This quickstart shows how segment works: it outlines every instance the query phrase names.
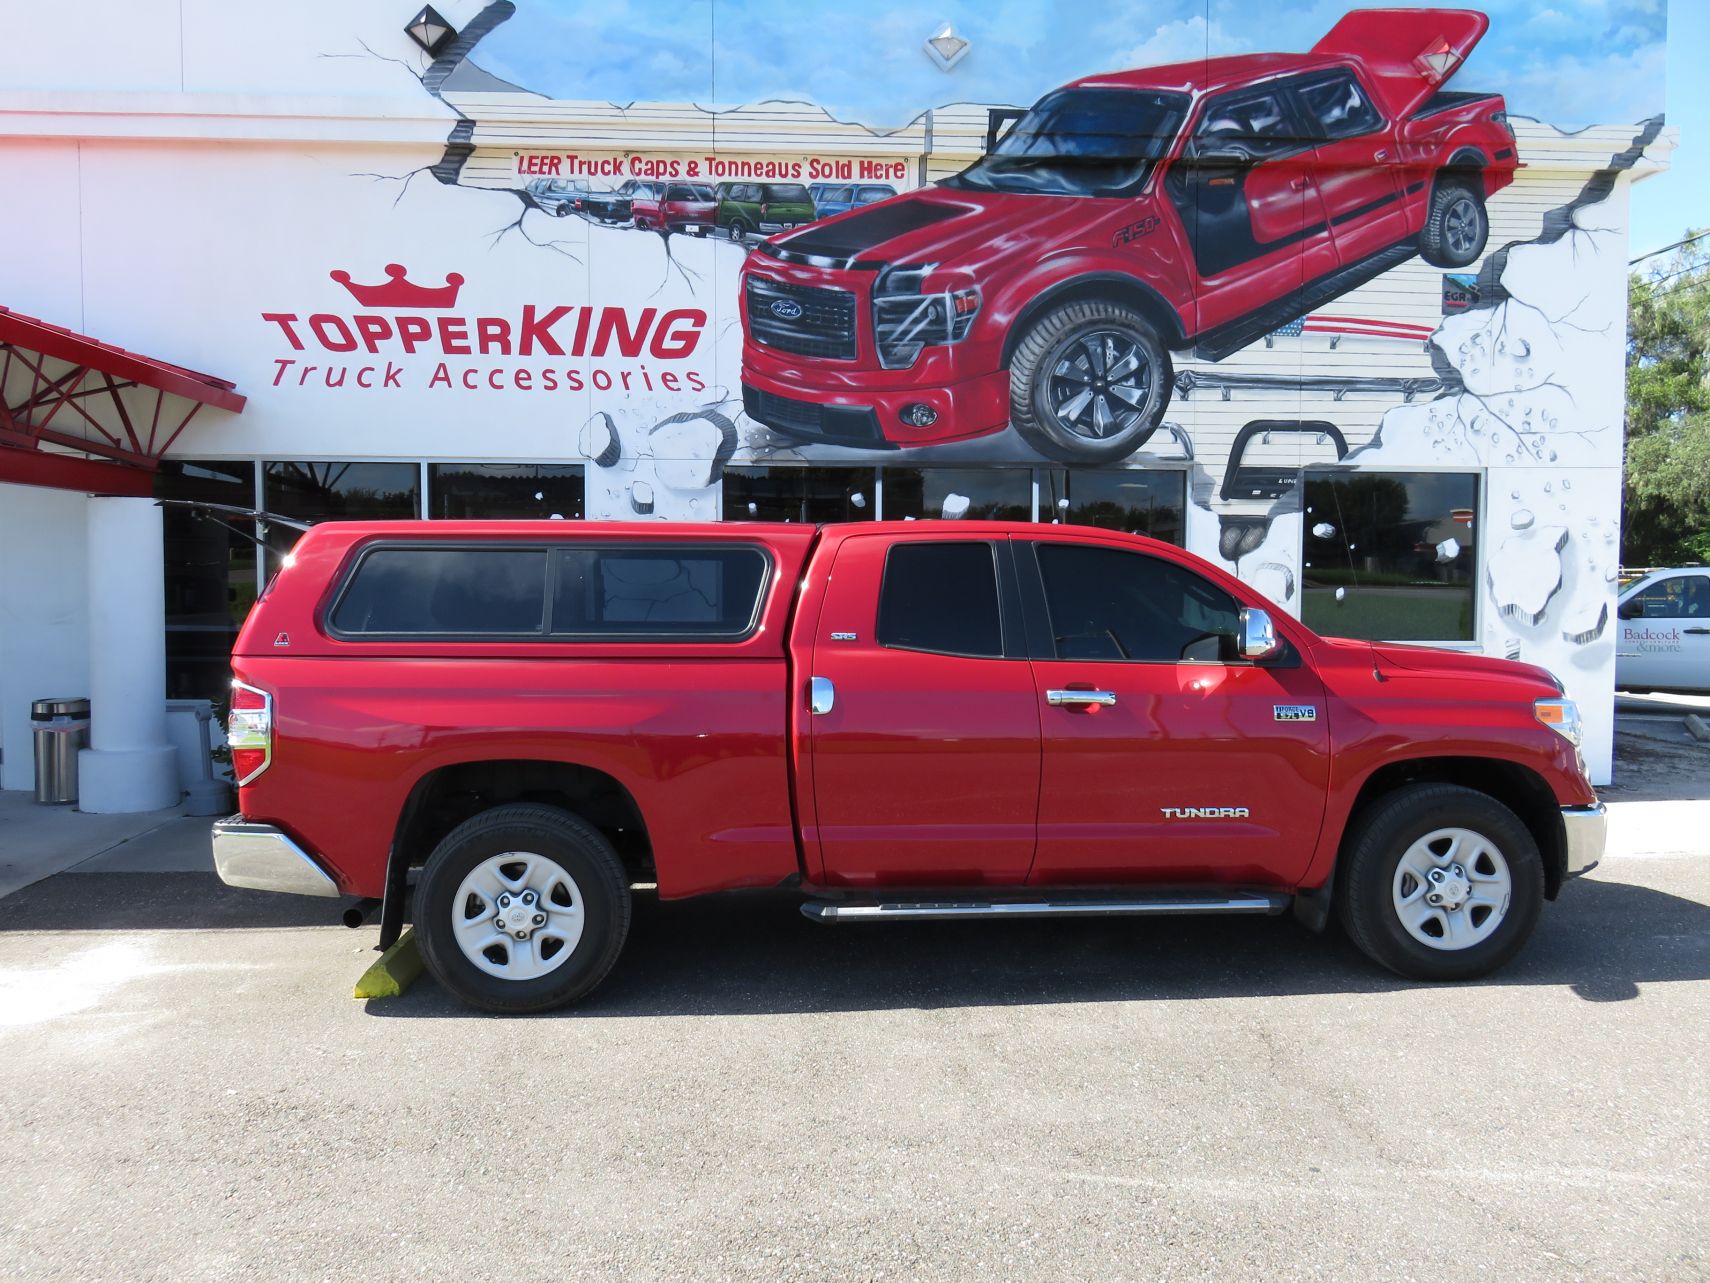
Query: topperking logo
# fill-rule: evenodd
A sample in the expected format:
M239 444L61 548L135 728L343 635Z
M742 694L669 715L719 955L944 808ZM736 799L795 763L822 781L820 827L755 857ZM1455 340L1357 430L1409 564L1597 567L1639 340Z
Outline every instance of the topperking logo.
M451 271L438 286L412 282L404 265L390 263L380 284L359 283L344 268L331 271L328 278L343 288L356 307L318 311L264 311L260 315L290 352L273 358L272 386L324 390L382 390L410 388L538 392L627 391L702 392L708 384L701 371L686 367L699 347L709 317L702 309L527 303L509 314L468 314L457 309L466 277Z

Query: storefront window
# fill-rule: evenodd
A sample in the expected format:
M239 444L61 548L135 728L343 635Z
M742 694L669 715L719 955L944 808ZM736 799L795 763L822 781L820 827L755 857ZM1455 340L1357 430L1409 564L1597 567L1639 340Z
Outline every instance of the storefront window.
M267 511L307 521L375 519L407 519L420 517L419 467L416 463L331 461L327 462L271 462L264 465L264 494L262 506ZM268 577L277 569L277 558L292 547L301 532L274 524L267 527Z
M726 467L723 479L723 514L725 519L814 523L871 520L874 516L874 470L867 467L767 467Z
M240 627L256 597L256 547L244 532L254 528L240 517L223 524L174 503L163 507L165 579L166 685L167 698L221 700L228 694L230 681L229 654ZM196 500L249 510L255 507L254 464L247 461L219 462L163 459L154 477L156 498Z
M582 467L574 465L432 464L429 470L429 516L444 519L580 519L584 513L584 479Z
M1183 515L1185 500L1185 473L1174 470L1145 471L1120 469L1098 470L1051 469L1041 471L1040 519L1143 534L1180 546L1184 544Z
M1475 474L1427 473L1308 473L1305 479L1303 549L1303 622L1323 634L1378 640L1417 641L1469 641L1475 637L1474 602L1478 484Z
M885 468L884 473L884 515L887 520L914 518L957 518L1031 521L1032 517L1032 475L1029 469Z

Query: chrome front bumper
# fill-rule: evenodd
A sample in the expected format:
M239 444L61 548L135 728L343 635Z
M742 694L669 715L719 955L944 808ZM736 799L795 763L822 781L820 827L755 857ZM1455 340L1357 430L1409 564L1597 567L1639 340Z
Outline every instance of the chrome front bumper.
M306 852L284 833L273 826L249 822L239 815L215 822L212 832L213 857L219 877L229 886L331 898L342 895L336 884Z
M1607 834L1607 818L1605 806L1601 802L1585 807L1562 807L1561 812L1565 842L1565 875L1570 878L1585 873L1598 864L1604 853Z

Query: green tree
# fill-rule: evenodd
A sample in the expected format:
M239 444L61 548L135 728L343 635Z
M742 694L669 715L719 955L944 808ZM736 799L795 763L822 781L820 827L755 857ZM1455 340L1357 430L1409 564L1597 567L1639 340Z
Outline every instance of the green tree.
M1710 237L1682 245L1673 256L1631 276L1629 294L1623 560L1630 565L1682 564L1710 560Z

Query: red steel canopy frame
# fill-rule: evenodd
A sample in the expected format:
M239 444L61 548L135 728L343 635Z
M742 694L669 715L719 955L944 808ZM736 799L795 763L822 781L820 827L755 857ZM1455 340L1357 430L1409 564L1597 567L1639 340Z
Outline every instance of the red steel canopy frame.
M146 357L0 306L0 480L112 494L147 496L152 492L152 474L159 461L205 404L240 413L246 401L231 382ZM41 449L45 443L98 457L92 460ZM122 394L133 389L142 390L128 399ZM64 428L82 427L82 435Z

